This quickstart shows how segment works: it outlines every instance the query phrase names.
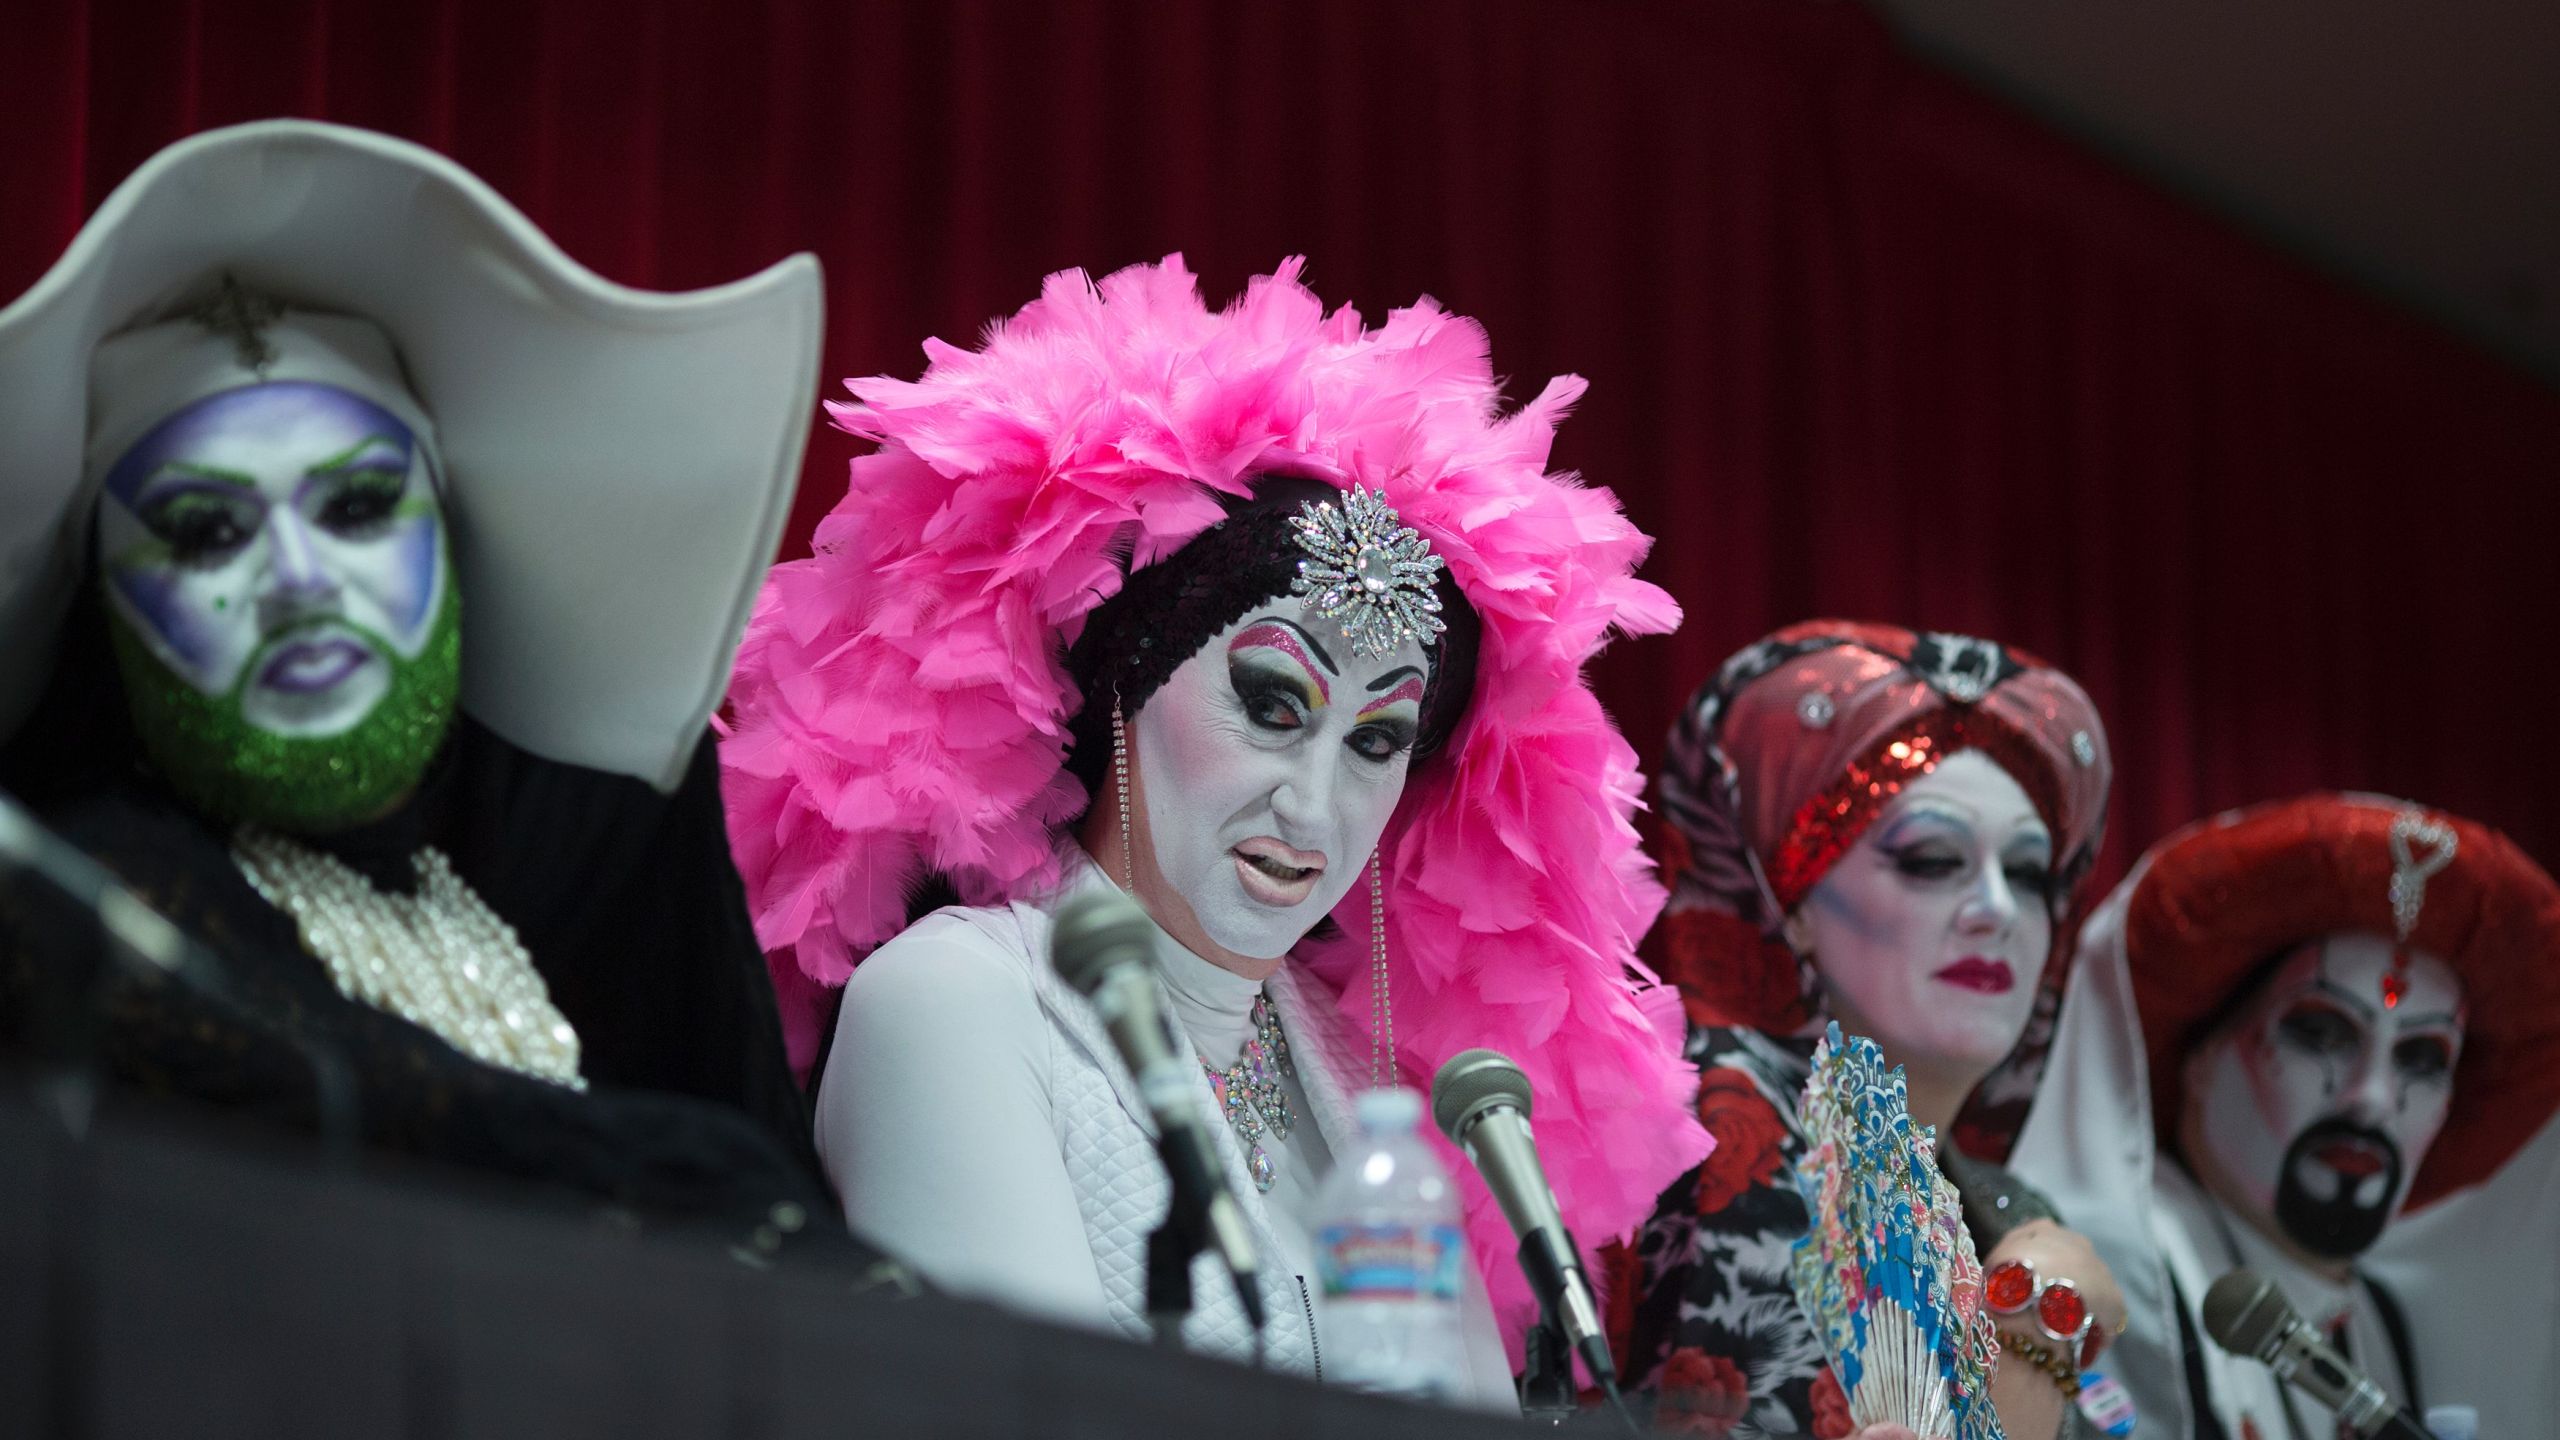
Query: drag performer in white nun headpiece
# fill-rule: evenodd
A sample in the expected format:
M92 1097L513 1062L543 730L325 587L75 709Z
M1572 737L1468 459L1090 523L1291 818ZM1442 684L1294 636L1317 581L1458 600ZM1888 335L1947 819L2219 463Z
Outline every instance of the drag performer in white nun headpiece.
M2212 1341L2202 1321L2205 1292L2218 1277L2244 1267L2272 1281L2296 1311L2404 1407L2483 1398L2439 1389L2427 1360L2448 1350L2506 1355L2501 1389L2535 1386L2554 1360L2547 1289L2539 1316L2498 1296L2434 1295L2426 1269L2399 1269L2396 1289L2365 1266L2400 1218L2495 1176L2560 1107L2560 887L2501 834L2461 818L2377 795L2316 794L2220 815L2157 844L2083 930L2083 977L2064 1006L2049 1074L2011 1163L2080 1216L2121 1283L2131 1314L2123 1341L2101 1362L2133 1391L2146 1433L2211 1440L2331 1440L2340 1430L2328 1410ZM2537 1222L2472 1239L2499 1252L2509 1282L2543 1290L2553 1281L2560 1228L2546 1211Z
M55 266L0 317L0 781L220 954L241 1008L213 1007L181 985L122 981L107 989L100 1063L121 1084L308 1124L316 1104L297 1054L315 1045L349 1057L369 1144L533 1179L664 1215L728 1221L785 1205L783 1231L826 1203L722 826L707 726L797 478L822 324L818 269L806 255L711 291L664 295L612 285L575 263L485 184L435 153L362 130L273 121L200 135L163 150L114 192ZM80 924L28 904L0 936L0 989L12 1042L33 1045L31 997L58 992L92 948Z

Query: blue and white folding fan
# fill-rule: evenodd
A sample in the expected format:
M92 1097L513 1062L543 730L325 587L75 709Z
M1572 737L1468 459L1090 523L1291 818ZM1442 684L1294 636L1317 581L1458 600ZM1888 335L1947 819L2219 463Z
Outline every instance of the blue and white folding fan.
M1983 1301L1981 1266L1962 1221L1959 1196L1935 1164L1935 1132L1912 1123L1904 1075L1865 1037L1844 1038L1836 1022L1817 1049L1801 1112L1807 1147L1796 1166L1796 1178L1812 1216L1812 1227L1793 1246L1790 1277L1800 1303L1820 1334L1857 1424L1896 1423L1951 1440L2005 1440L1987 1390L1996 1341Z

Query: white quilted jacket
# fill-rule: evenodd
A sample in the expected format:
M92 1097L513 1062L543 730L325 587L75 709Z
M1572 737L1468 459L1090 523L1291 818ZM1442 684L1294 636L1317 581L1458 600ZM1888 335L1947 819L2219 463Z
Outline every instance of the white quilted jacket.
M945 909L891 944L931 946L933 954L895 956L885 947L857 970L819 1097L818 1145L857 1228L914 1260L925 1275L952 1288L1075 1318L1084 1307L1073 1293L1029 1293L1021 1274L1039 1258L1017 1254L1010 1267L990 1264L952 1216L1004 1184L1001 1173L937 1197L913 1174L878 1175L884 1162L911 1168L918 1153L978 1161L983 1144L945 1141L942 1131L978 1110L962 1104L950 1118L883 1115L909 1066L942 1062L935 1046L907 1043L915 1030L952 1030L985 1020L984 1010L1012 1011L1026 986L1045 1032L987 1062L921 1082L921 1105L940 1106L948 1090L991 1068L1002 1103L1025 1081L1047 1096L1045 1112L1101 1286L1102 1321L1130 1339L1151 1338L1145 1310L1146 1244L1171 1198L1143 1100L1092 1008L1049 966L1050 906L1026 901L1007 906ZM1286 1032L1311 1117L1334 1154L1352 1153L1358 1138L1349 1085L1366 1078L1367 1043L1347 1030L1324 987L1292 962L1273 974L1266 988ZM1305 1375L1321 1370L1322 1329L1310 1337L1312 1275L1295 1276L1231 1129L1212 1123L1229 1179L1263 1259L1266 1364ZM1183 1332L1190 1351L1250 1364L1254 1340L1224 1267L1204 1254L1193 1265L1194 1310ZM1487 1299L1470 1266L1466 1316L1470 1371L1461 1393L1467 1403L1517 1414L1509 1373ZM866 972L885 963L910 973L960 964L978 973L972 1011L932 1014L939 993L932 978L894 979L866 991ZM1212 1119L1220 1113L1205 1074L1192 1075L1197 1102ZM1050 1252L1064 1247L1063 1220L1039 1205L1030 1220L1060 1222L1047 1231ZM847 1053L849 1044L869 1047L869 1063ZM898 1140L901 1120L922 1139ZM915 1015L883 1016L882 1009L914 1009ZM1032 1145L1031 1134L1019 1134L1007 1144Z
M1089 1003L1044 964L1029 967L1041 1008L1070 1043L1057 1049L1053 1078L1061 1153L1066 1157L1115 1327L1132 1338L1148 1338L1145 1293L1147 1239L1170 1204L1170 1187L1154 1149L1155 1131L1135 1083ZM1267 983L1319 1130L1331 1147L1347 1146L1356 1136L1348 1095L1336 1076L1360 1072L1346 1064L1340 1027L1330 1004L1317 1003L1286 964ZM1252 1182L1231 1129L1215 1125L1229 1186L1239 1199L1265 1265L1263 1277L1268 1364L1300 1373L1314 1373L1321 1337L1310 1343L1308 1299L1285 1267L1263 1198ZM1194 1262L1194 1311L1184 1330L1191 1351L1250 1363L1253 1339L1230 1278L1212 1256L1202 1255ZM1039 933L1020 936L1028 955L1047 954L1047 915L1020 905L985 916L988 922L1039 926ZM1216 1115L1218 1106L1205 1074L1192 1076L1203 1113Z

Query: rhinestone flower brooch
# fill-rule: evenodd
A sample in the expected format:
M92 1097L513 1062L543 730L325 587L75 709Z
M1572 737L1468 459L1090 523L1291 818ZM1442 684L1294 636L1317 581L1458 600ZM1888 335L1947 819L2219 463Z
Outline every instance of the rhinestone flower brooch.
M1379 492L1354 487L1339 507L1329 501L1309 501L1291 521L1303 554L1290 594L1304 598L1316 613L1341 625L1356 656L1372 659L1385 656L1409 640L1428 644L1446 629L1434 584L1445 562L1431 553L1428 541L1401 520Z

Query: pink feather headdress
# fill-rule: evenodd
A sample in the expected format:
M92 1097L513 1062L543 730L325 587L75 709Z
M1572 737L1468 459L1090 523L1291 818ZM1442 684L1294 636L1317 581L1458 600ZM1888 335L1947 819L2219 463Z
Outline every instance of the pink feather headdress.
M1706 1155L1676 992L1652 982L1633 949L1664 901L1630 821L1641 790L1634 756L1580 673L1611 633L1666 633L1680 618L1669 595L1631 575L1650 545L1606 492L1545 471L1555 427L1584 385L1562 377L1504 417L1482 327L1425 299L1369 331L1348 306L1327 315L1292 260L1213 314L1178 256L1092 281L1065 271L974 352L931 341L923 379L851 381L860 403L829 406L838 425L881 446L852 464L848 494L816 530L816 555L774 568L749 626L730 695L734 725L722 749L730 831L760 939L771 953L797 1065L814 1056L823 993L905 925L912 887L938 871L968 904L1000 904L1058 883L1056 837L1088 800L1061 762L1079 697L1063 652L1124 573L1173 554L1269 471L1376 489L1430 543L1483 623L1474 696L1447 749L1416 767L1383 844L1398 1067L1418 1087L1458 1050L1489 1045L1519 1061L1535 1087L1540 1147L1568 1224L1593 1245L1645 1220L1663 1186ZM1516 1242L1470 1166L1460 1163L1472 1240L1514 1346L1535 1309L1511 1257ZM1371 1029L1366 987L1367 899L1357 886L1338 913L1342 936L1296 952L1339 991L1349 1024Z

